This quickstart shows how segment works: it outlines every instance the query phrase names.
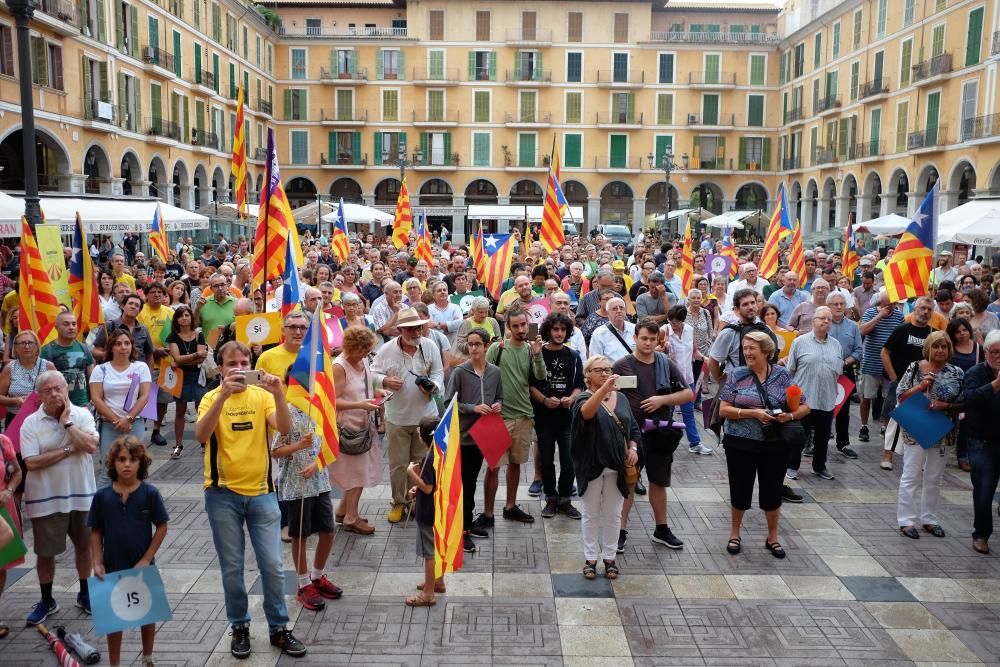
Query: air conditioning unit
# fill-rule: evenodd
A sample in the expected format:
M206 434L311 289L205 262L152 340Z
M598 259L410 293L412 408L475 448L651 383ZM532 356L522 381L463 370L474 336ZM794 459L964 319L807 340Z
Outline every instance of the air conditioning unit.
M101 120L112 121L114 114L114 106L111 102L97 101L96 104L96 117Z
M698 115L689 113L688 116L688 124L698 124Z
M907 143L907 149L909 150L916 149L924 147L924 135L921 133L913 133L908 136Z

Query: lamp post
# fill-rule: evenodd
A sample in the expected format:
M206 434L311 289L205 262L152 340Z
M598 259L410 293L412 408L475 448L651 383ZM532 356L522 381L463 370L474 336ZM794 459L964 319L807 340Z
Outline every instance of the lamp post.
M665 196L664 227L668 225L668 216L671 209L670 184L670 176L672 170L683 169L687 170L689 158L686 153L682 155L683 167L674 162L674 155L668 146L660 158L659 168L663 170L665 175ZM650 153L647 157L651 168L657 168L655 153Z
M16 22L18 61L18 69L22 122L22 139L25 216L32 230L42 222L38 191L38 178L35 148L35 132L32 87L31 60L29 38L29 23L37 5L35 0L6 0L7 5Z
M423 158L422 151L413 152L412 159L408 159L404 148L401 143L397 155L394 161L399 166L400 172L400 183L402 183L405 177L405 172L407 168L421 163ZM383 163L388 164L392 164L393 160L390 151L384 150L382 154L383 158Z

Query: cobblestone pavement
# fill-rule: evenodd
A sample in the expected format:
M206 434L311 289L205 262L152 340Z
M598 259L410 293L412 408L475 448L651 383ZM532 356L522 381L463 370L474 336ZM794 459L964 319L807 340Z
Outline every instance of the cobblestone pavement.
M388 487L366 490L361 511L378 529L371 537L338 532L328 572L346 594L320 612L304 611L292 596L287 600L296 635L309 645L306 659L281 658L268 644L256 566L248 549L247 578L251 594L253 656L240 664L415 665L821 665L1000 664L1000 555L980 556L971 549L971 488L968 475L950 464L945 475L941 509L945 540L925 534L917 541L902 538L895 527L895 503L901 458L891 472L879 470L881 445L855 442L859 461L831 455L829 467L837 479L825 482L807 471L794 483L806 498L802 505L784 505L780 538L789 556L779 561L766 552L763 514L755 508L745 518L742 553L732 557L724 551L729 525L728 489L722 448L712 456L689 455L682 443L676 458L669 506L670 526L686 545L680 552L651 544L652 515L643 497L634 508L627 551L620 556L621 579L586 582L580 574L582 547L579 522L560 516L542 521L539 500L530 498L522 481L520 503L537 517L533 526L499 520L493 537L477 541L479 552L466 555L463 572L447 576L448 591L432 609L409 609L401 601L422 577L415 546L415 526L386 523ZM202 500L201 448L189 445L180 461L168 461L169 448L155 448L152 481L164 493L171 518L169 533L158 558L175 617L158 628L156 654L159 665L232 665L220 577ZM31 554L27 566L12 571L0 602L0 618L11 626L11 635L0 643L0 665L56 665L36 630L22 624L39 595ZM71 551L58 558L55 594L62 608L48 623L91 634L91 621L73 606L77 586ZM139 638L137 630L126 634L122 664L138 664ZM286 550L286 594L294 596L294 576ZM106 643L90 636L104 653Z

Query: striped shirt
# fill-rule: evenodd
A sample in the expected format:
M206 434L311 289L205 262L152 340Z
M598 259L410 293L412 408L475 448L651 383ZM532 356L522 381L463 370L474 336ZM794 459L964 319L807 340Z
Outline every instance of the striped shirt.
M903 315L895 308L892 315L879 321L875 326L864 338L861 365L861 374L870 375L880 378L885 374L880 355L881 351L894 329L903 322ZM878 312L878 306L874 306L865 311L862 317L862 325L874 319Z

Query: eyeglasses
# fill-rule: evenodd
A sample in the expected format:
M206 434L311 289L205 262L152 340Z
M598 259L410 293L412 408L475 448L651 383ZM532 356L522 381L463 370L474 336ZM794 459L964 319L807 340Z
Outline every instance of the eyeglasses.
M307 331L309 327L306 325L284 325L284 328L291 331L303 332Z
M21 340L15 342L15 345L24 346L35 346L36 344L34 341L30 340Z
M608 374L612 373L612 369L609 367L603 367L599 368L591 368L589 372L593 373Z

